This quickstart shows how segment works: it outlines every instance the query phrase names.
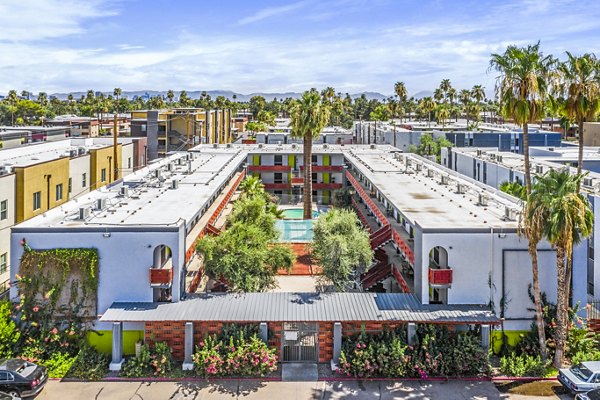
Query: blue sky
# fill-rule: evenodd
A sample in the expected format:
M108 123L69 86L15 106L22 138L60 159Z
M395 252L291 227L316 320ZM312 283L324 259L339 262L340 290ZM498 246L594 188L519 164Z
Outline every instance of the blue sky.
M592 0L285 0L278 1L254 0L0 0L0 93L11 89L54 92L82 91L87 89L104 90L120 87L124 90L204 90L223 89L246 93L261 91L301 91L313 87L333 86L340 92L377 91L391 95L394 82L404 80L410 93L434 89L442 78L450 78L456 88L468 88L481 83L492 93L495 74L487 72L490 52L502 52L508 44L525 44L541 40L544 51L563 58L565 49L577 53L600 52L600 1Z

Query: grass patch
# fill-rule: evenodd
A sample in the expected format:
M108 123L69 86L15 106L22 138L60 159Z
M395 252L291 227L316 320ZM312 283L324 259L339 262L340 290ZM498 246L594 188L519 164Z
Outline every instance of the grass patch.
M567 394L568 390L558 382L552 381L536 381L526 382L512 381L510 382L496 382L495 384L500 392L517 395L540 396L550 396Z

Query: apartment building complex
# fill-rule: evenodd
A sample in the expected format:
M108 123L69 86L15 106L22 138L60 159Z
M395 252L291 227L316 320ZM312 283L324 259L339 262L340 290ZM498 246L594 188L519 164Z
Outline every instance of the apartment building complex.
M8 274L10 267L10 230L12 226L39 215L43 215L48 211L84 194L115 182L114 172L112 139L95 139L71 139L27 145L0 151L0 285L5 284L9 278ZM120 175L128 175L145 164L145 157L139 154L144 141L122 138L119 142L117 151Z
M131 137L146 137L148 141L148 155L151 160L160 157L164 157L168 152L185 150L202 143L231 143L232 137L230 110L206 110L198 108L176 108L168 110L155 110L135 111L131 112Z

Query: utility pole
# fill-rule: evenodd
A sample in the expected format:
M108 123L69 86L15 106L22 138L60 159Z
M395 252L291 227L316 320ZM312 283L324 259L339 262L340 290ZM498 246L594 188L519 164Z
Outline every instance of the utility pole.
M113 148L114 172L113 176L115 181L119 179L119 173L118 156L117 158L118 150L118 123L116 110L114 114L113 129Z

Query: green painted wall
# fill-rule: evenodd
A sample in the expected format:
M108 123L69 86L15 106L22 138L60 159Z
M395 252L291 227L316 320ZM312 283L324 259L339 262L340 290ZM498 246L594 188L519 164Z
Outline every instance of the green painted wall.
M323 198L323 202L326 204L329 204L330 202L330 191L328 190L323 190L322 193Z
M504 334L507 338L507 342L510 347L514 347L521 341L522 337L530 331L524 330L518 330L516 331L504 331ZM492 349L495 354L499 353L501 349L503 341L502 336L502 330L496 330L492 332L490 337Z
M292 167L293 168L295 168L295 163L296 159L295 155L288 155L288 165Z
M108 354L111 354L112 348L112 330L101 330L103 331L89 332L87 334L87 341L100 352ZM123 331L123 350L125 355L135 354L135 343L141 340L144 341L144 330L138 331Z
M258 154L254 154L253 156L253 160L252 165L257 166L261 165L260 164L260 155Z
M323 155L323 166L329 166L330 164L330 155Z

